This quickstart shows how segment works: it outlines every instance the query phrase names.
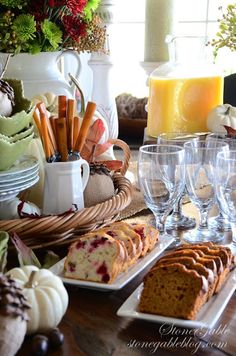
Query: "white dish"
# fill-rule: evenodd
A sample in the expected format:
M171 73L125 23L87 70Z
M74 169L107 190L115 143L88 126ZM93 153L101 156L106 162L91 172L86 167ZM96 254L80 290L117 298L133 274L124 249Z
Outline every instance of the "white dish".
M17 183L20 181L22 181L27 178L31 176L39 171L39 167L38 165L33 168L24 172L19 173L14 175L0 177L0 185L3 185L7 183Z
M23 187L34 184L34 181L39 178L39 177L38 173L36 173L28 180L24 181L20 183L18 183L12 186L0 186L0 196L8 194L8 192L13 192L11 191L26 189Z
M28 155L25 155L20 158L20 159L16 161L12 167L6 171L0 171L0 179L7 176L8 178L12 177L16 175L23 174L23 172L26 172L33 169L34 168L38 165L38 162L36 158L32 156Z
M12 199L20 192L24 190L29 188L38 182L39 178L38 174L35 179L31 180L31 182L28 182L28 183L21 186L16 189L12 189L4 192L0 192L0 201L4 201Z
M145 256L139 259L136 264L131 267L128 271L123 273L119 275L113 283L109 284L93 282L72 279L64 277L63 271L65 258L50 268L51 271L62 279L63 283L91 289L96 289L105 291L118 290L124 287L128 283L139 273L146 267L158 256L175 240L173 239L160 237L158 242L153 250Z
M6 182L4 183L0 182L0 192L6 190L14 189L22 185L22 184L26 184L37 177L38 175L38 171L34 171L36 172L30 174L25 177L22 177L22 178L18 180L10 181L7 184Z
M211 329L215 324L223 312L226 306L234 292L236 288L236 275L234 270L230 275L222 289L218 294L214 296L202 307L197 316L196 320L188 320L180 319L158 315L143 313L138 311L138 306L141 293L143 287L143 283L134 291L118 310L117 313L118 316L133 318L154 322L164 324L173 324L181 327L188 328L206 328Z

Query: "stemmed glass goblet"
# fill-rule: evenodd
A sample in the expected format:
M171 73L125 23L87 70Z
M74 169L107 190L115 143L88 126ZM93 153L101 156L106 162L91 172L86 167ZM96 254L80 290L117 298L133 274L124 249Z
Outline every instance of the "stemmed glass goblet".
M168 216L165 225L168 230L177 229L193 229L196 225L196 219L183 215L182 210L182 201L184 194L183 194L176 203L173 208L173 212ZM199 140L199 136L191 133L161 133L157 139L157 143L162 144L173 145L177 145L183 147L186 142L190 141L194 141L194 142Z
M229 150L228 143L211 140L209 141L203 140L195 142L188 142L184 144L185 151L186 173L186 185L188 194L193 204L196 205L200 212L200 222L197 229L184 234L184 239L189 242L203 242L207 241L218 242L224 238L223 234L219 234L215 231L209 229L208 224L208 214L215 201L215 194L213 186L214 178L214 173L216 162L216 157L219 152L225 152Z
M145 145L139 148L138 167L138 177L140 189L144 196L145 202L148 207L154 213L157 228L161 234L165 233L164 223L169 213L183 192L185 181L185 164L184 162L185 152L183 148L178 146L164 145Z
M218 153L216 163L214 186L219 204L220 209L228 218L231 224L232 230L232 244L229 245L232 249L235 254L236 251L236 150L231 151Z
M231 230L231 226L227 218L222 211L219 211L219 214L215 217L210 218L209 221L209 226L214 229L218 231L229 231ZM236 150L236 138L233 138L227 135L227 133L212 133L207 135L206 139L207 141L212 140L217 140L225 142L229 145L229 149L232 150ZM219 206L218 201L217 204Z

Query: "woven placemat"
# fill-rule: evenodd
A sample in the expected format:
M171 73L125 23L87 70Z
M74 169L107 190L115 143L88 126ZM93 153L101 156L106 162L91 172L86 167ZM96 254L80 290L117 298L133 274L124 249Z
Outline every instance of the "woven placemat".
M147 209L147 207L144 201L142 193L134 187L133 191L132 200L132 201L128 207L127 207L120 213L119 220L125 219L134 215L142 211Z

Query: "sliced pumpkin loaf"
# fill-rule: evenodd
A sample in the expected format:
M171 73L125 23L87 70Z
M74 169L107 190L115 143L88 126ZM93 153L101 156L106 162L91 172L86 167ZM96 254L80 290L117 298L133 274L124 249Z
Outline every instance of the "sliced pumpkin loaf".
M207 244L184 245L166 254L160 259L156 263L144 278L143 289L141 293L139 308L141 312L151 313L187 319L195 319L198 312L203 304L212 297L213 294L218 293L230 272L235 266L235 258L229 249L221 246L205 243Z
M223 246L219 246L215 245L214 248L212 246L204 244L194 244L192 245L188 245L187 247L188 249L192 249L197 252L200 251L206 256L209 257L214 257L217 265L219 278L218 277L218 282L216 288L216 292L218 292L221 288L227 277L230 271L231 261L231 257L230 257L228 252L225 250ZM184 250L184 247L176 249L181 251ZM218 257L217 259L215 258Z
M194 320L198 312L206 300L206 296L208 293L208 283L205 277L199 274L197 271L188 269L183 264L177 263L157 266L149 272L144 279L144 284L140 299L139 308L141 312L149 313L179 318Z
M155 266L166 265L177 263L183 264L187 269L194 270L200 274L198 275L201 275L205 277L208 282L208 292L206 295L206 300L210 299L210 298L213 294L215 289L215 285L216 277L211 269L207 268L201 263L197 262L191 257L175 257L165 258L165 256L159 260Z

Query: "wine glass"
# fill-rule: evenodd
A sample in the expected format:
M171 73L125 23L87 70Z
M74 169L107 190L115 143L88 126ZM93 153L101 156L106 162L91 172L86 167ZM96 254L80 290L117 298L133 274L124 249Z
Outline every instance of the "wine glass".
M228 218L231 224L232 230L232 243L234 244L228 247L234 248L234 253L236 250L236 150L231 151L218 153L216 163L214 185L220 209Z
M219 214L215 217L210 218L209 221L209 227L214 229L218 231L229 231L231 230L231 226L227 218L222 211L219 211ZM236 138L233 138L227 135L227 133L212 133L207 135L206 139L207 141L212 140L218 140L222 141L222 140L228 144L230 150L236 150ZM219 206L218 201L217 204Z
M196 205L200 212L200 220L199 227L195 230L188 233L184 234L184 238L186 241L195 243L207 241L218 242L223 239L223 234L219 234L215 231L208 229L208 214L215 201L215 195L213 187L214 177L214 169L215 167L217 154L222 151L226 152L229 148L227 143L217 140L203 141L201 140L196 142L188 142L184 144L185 151L186 173L186 186L188 194L193 204Z
M140 189L144 196L145 202L148 207L154 213L157 228L161 234L165 234L164 224L167 217L176 202L183 192L185 181L185 166L184 162L185 152L182 147L169 145L145 145L139 148L138 167L138 177ZM179 244L180 240L175 242Z
M174 205L172 214L168 216L165 225L168 230L177 229L191 229L195 227L196 225L196 221L194 218L188 217L183 215L182 210L182 199L184 195L184 192L183 194L178 200L175 205ZM177 145L183 147L185 142L192 141L197 141L199 140L199 136L189 133L163 133L159 135L157 139L157 143L171 145Z

